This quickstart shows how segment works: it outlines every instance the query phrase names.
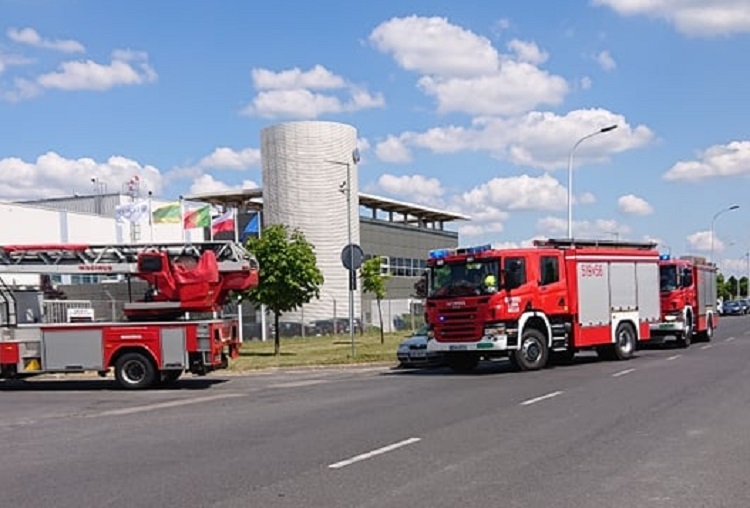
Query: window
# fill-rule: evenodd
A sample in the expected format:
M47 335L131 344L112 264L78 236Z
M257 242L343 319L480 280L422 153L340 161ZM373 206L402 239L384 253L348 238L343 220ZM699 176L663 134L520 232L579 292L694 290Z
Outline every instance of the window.
M525 258L521 257L509 257L504 259L504 268L506 283L517 287L526 283L527 279L526 271Z
M542 256L540 262L541 285L543 286L554 283L559 281L559 262L557 256Z

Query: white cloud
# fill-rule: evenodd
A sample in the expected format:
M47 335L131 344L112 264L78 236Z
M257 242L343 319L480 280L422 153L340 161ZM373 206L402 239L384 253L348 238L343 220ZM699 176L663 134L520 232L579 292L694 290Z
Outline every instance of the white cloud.
M598 64L606 71L611 71L615 69L617 65L615 61L609 52L605 50L599 53L595 58Z
M361 86L349 83L346 79L331 72L323 66L317 65L307 71L303 71L298 68L277 72L266 69L253 69L252 74L254 86L258 92L248 105L242 109L241 114L268 118L287 117L312 119L326 114L358 111L364 109L377 108L385 106L385 99L381 93L371 94Z
M699 231L686 237L687 242L690 249L700 251L707 252L711 252L711 231ZM723 251L726 247L723 241L716 236L714 231L713 250L717 252Z
M92 192L92 177L106 185L110 192L119 192L123 184L134 176L139 176L142 190L150 190L158 195L162 187L162 176L158 169L121 156L112 156L105 162L98 162L90 158L67 159L54 152L49 152L37 158L35 162L27 162L17 158L0 159L0 198L12 200L49 198L69 195L75 192L87 194Z
M46 39L41 37L36 30L27 27L22 29L10 28L6 31L8 36L13 42L29 45L38 48L49 49L66 53L81 53L85 51L84 45L74 40L52 39Z
M486 206L499 208L512 211L545 210L561 210L567 206L567 191L556 179L546 174L539 177L533 177L528 175L500 178L495 178L462 194L460 198L460 203L470 209L480 209Z
M33 60L26 57L20 55L10 54L5 54L0 51L0 75L4 72L6 68L12 66L27 65L33 63Z
M618 207L620 211L626 214L645 216L653 213L653 207L645 200L632 194L624 195L618 198Z
M664 19L674 24L679 31L687 35L696 36L716 36L750 32L750 10L745 0L592 0L592 4L608 6L624 16L641 15Z
M390 136L385 140L376 145L375 153L378 159L384 162L393 163L406 163L411 162L412 158L409 150L404 142L400 139L394 136Z
M389 174L383 174L379 178L377 183L380 189L390 194L400 196L407 196L409 200L424 204L436 205L440 204L439 199L444 195L445 191L440 182L437 178L430 178L419 174L411 175L397 176Z
M237 151L227 147L218 147L211 154L203 158L199 163L200 168L223 169L244 170L255 166L259 166L261 161L261 154L259 149L249 148Z
M663 175L664 180L677 180L698 181L709 177L732 176L750 174L750 141L733 141L726 145L714 145L698 155L700 160L686 161L681 161L676 164Z
M580 85L581 89L586 90L587 90L591 89L592 85L592 81L590 77L586 76L584 76L580 81Z
M587 205L596 203L596 199L595 195L589 192L585 192L574 198L574 202L583 205Z
M573 221L573 237L581 239L617 239L624 240L627 235L631 232L631 228L626 225L620 224L616 221L611 219L597 219L593 221ZM541 233L552 236L567 236L567 232L568 224L567 219L557 217L549 216L537 220L537 228Z
M63 62L57 71L39 76L36 81L39 86L49 89L106 91L116 86L131 85L139 85L154 82L158 77L148 62L148 56L143 52L120 51L114 51L111 64L100 64L91 60Z
M247 189L254 188L258 188L259 186L256 182L249 180L244 180L240 185L233 185L217 180L212 176L208 174L204 174L193 181L188 192L193 195L233 190Z
M548 53L541 50L535 42L531 42L514 39L509 42L508 45L509 49L516 54L517 60L521 62L526 62L535 65L543 64L549 57Z
M488 39L452 24L446 18L409 16L405 18L393 18L377 26L370 35L370 42L381 52L392 54L397 63L404 69L424 74L431 74L449 77L473 77L493 74L498 70L500 61L499 54Z
M650 129L643 125L631 126L624 117L603 109L574 110L562 116L549 112L532 112L519 117L505 119L497 118L477 118L469 128L452 126L434 128L422 133L406 132L393 139L388 139L390 146L399 146L402 154L410 148L423 148L438 153L456 153L464 151L487 151L497 158L509 161L517 165L534 167L549 170L566 168L570 151L576 140L605 126L616 124L618 128L613 131L593 137L580 145L575 154L575 166L579 167L588 162L605 162L610 155L641 147L649 143L654 136Z
M439 112L462 112L478 115L509 115L523 113L541 104L559 105L568 91L568 84L562 77L552 75L536 66L548 57L533 43L515 40L510 42L511 54L501 55L488 39L451 23L446 18L409 16L405 18L394 18L376 27L370 35L370 41L378 50L392 55L399 66L422 75L418 80L418 87L427 95L436 98Z

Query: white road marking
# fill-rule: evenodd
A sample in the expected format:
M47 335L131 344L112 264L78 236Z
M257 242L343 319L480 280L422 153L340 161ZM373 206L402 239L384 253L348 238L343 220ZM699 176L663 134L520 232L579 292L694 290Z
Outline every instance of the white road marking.
M709 349L713 347L713 345L705 345L700 348L701 350L705 350Z
M727 337L726 342L728 342L736 340L736 337L732 336L728 338ZM746 335L750 334L750 332L746 332Z
M335 463L328 466L331 469L339 469L358 462L377 456L420 441L421 438L412 437L403 441L397 442L369 452L352 457L352 458Z
M555 397L565 392L562 391L556 391L545 395L526 400L519 404L523 406L534 404L541 401L551 398Z
M310 386L330 382L327 380L316 379L318 380L306 380L294 382L281 383L269 385L268 388L292 388Z
M177 407L225 399L245 396L245 394L235 393L228 393L226 394L220 394L209 396L163 402L125 408L109 410L85 416L89 417L116 416L134 414L162 409Z
M743 334L747 336L750 335L750 330L747 331Z
M681 356L680 354L676 354L676 355L671 356L665 359L668 361L674 360L680 357Z
M630 368L632 369L626 369L612 374L612 377L619 377L633 372L637 369L634 368Z

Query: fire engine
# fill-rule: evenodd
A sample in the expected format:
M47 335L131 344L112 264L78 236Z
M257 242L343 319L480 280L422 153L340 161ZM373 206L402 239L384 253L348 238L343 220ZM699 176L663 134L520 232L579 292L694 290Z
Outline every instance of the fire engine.
M232 291L243 291L258 285L258 266L255 258L237 242L208 242L189 244L98 245L74 244L0 246L0 273L56 274L75 273L118 275L125 276L131 289L131 275L145 281L149 289L139 298L124 305L125 320L118 322L19 323L17 305L10 287L0 278L0 378L22 378L45 373L77 373L94 370L104 377L112 368L118 385L130 389L139 389L177 380L184 371L203 376L210 371L227 367L229 358L237 358L239 345L237 320L219 318L220 312ZM208 319L190 319L191 314L205 315Z
M661 323L652 324L651 333L656 339L672 335L681 347L689 347L693 337L710 341L718 322L718 314L715 309L717 300L716 267L708 263L705 258L694 256L685 256L678 258L672 258L668 255L661 255L660 262Z
M452 369L461 373L473 370L481 358L508 357L519 370L535 370L543 368L553 356L570 361L578 350L595 349L604 359L625 360L632 357L639 343L650 339L650 324L659 321L659 254L652 243L551 239L537 241L530 248L492 249L490 245L457 249L440 249L431 251L427 263L426 319L431 327L428 349L445 353Z

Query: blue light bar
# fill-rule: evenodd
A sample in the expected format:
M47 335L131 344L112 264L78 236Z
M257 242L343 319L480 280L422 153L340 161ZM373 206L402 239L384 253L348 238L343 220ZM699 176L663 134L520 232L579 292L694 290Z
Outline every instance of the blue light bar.
M429 251L429 259L441 259L456 253L453 249L435 249Z
M670 260L671 258L669 254L660 254L659 259L662 260Z
M491 244L485 244L487 245L474 246L459 248L458 251L459 254L467 254L469 255L474 254L478 254L492 249Z

